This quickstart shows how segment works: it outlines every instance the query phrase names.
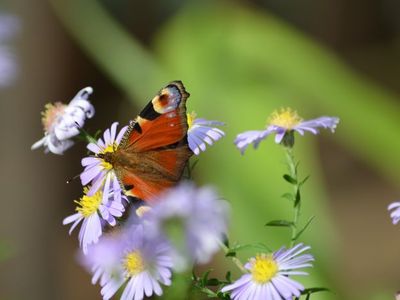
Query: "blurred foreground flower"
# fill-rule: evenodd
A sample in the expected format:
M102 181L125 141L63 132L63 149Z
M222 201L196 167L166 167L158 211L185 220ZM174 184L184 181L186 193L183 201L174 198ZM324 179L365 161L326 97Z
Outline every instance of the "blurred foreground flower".
M192 114L187 114L188 130L188 138L189 148L193 151L195 155L199 155L201 151L206 151L206 143L209 145L213 145L213 143L217 141L225 135L223 131L213 126L221 126L225 124L217 121L209 121L204 119L196 118L195 112L190 113Z
M145 223L147 227L146 232L151 236L156 236L160 235L169 238L173 246L171 254L174 262L174 268L179 271L183 270L192 262L201 264L209 262L212 256L219 248L219 244L223 239L227 231L228 215L228 207L227 202L220 200L214 189L207 187L197 189L192 183L185 182L174 188L169 190L153 202L157 203L144 215Z
M120 202L109 199L104 200L103 194L100 190L92 196L87 196L88 188L84 188L84 195L80 200L75 202L79 205L75 210L78 212L68 217L63 220L63 225L73 223L68 234L71 234L75 227L83 220L79 234L79 240L80 246L86 255L88 245L98 242L99 238L102 234L102 229L105 222L112 226L116 226L116 217L121 217L125 210L124 205ZM124 195L122 199L126 199Z
M104 159L104 157L116 151L120 143L127 128L127 125L121 129L117 136L117 129L118 123L114 122L110 129L104 130L103 139L99 138L97 143L89 143L87 148L97 156L90 156L82 159L82 165L84 169L80 176L82 185L92 184L88 192L89 197L93 195L102 187L104 197L106 197L111 189L113 190L114 200L120 202L121 193L122 189L119 182L112 165Z
M263 299L274 300L291 299L294 297L299 297L304 288L300 283L289 278L289 276L296 275L309 275L305 272L296 270L301 268L312 267L310 262L314 260L313 256L309 254L298 255L311 248L302 244L299 244L289 249L282 248L271 255L262 254L252 258L244 267L250 272L242 276L235 282L224 287L221 292L230 292L232 299L239 300Z
M81 257L81 262L93 272L92 283L95 284L100 278L101 292L104 300L108 300L125 284L121 297L122 300L142 300L145 296L150 297L154 294L160 296L162 293L161 283L167 286L171 285L171 275L172 261L168 254L169 250L167 244L161 240L147 239L145 234L141 225L131 226L124 231L105 237L97 244L89 248L88 255Z
M0 88L9 85L14 79L16 75L16 67L15 58L10 48L6 43L14 36L19 26L19 22L17 18L13 16L3 14L5 15L0 15Z
M388 206L388 210L391 211L390 216L392 218L392 222L395 226L400 220L400 202L393 202Z
M44 113L42 111L42 122L44 129L45 136L40 140L32 145L31 149L33 150L42 146L45 147L45 152L50 152L61 155L74 144L71 138L78 135L85 122L86 118L92 118L94 115L94 108L88 100L93 91L91 87L86 87L78 92L68 105L57 102L53 104L46 104Z
M236 146L241 152L243 154L247 147L252 143L255 149L258 147L259 143L272 133L275 133L275 143L281 143L288 134L291 134L295 131L304 136L304 131L308 131L314 134L319 134L318 128L329 128L333 133L340 119L336 117L326 117L326 116L315 119L304 121L298 116L297 112L288 108L286 109L281 109L280 112L275 111L269 118L268 125L265 130L257 131L247 131L242 133L237 136L234 142Z

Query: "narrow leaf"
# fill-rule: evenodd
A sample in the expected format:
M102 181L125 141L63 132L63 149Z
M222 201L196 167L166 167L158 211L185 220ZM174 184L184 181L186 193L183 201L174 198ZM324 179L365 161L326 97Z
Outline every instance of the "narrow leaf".
M231 283L231 273L229 270L226 274L225 278L227 282Z
M297 189L295 197L295 200L294 207L296 207L300 204L301 198L300 189Z
M291 175L286 174L282 176L284 177L283 178L288 182L291 184L295 185L296 183L297 185L297 180L290 176Z
M288 199L289 201L293 201L294 199L293 194L289 193L285 193L280 197Z
M203 287L207 285L208 277L212 270L211 268L210 270L209 270L203 274L201 281L201 286Z
M226 253L225 256L228 257L236 257L236 252L231 250L228 250L230 251Z
M302 186L310 177L310 175L306 176L299 184L299 186Z
M278 227L291 227L295 226L293 222L285 220L274 220L265 224L265 226Z
M294 241L297 240L300 236L307 228L311 223L315 217L316 216L312 216L305 225L296 235L293 239Z
M310 288L304 289L301 293L302 295L306 295L315 293L320 292L331 292L330 289L323 287L316 287L314 288Z
M240 244L236 245L229 250L235 253L242 250L247 249L254 249L269 252L271 252L271 249L266 245L262 243L253 243L249 244Z
M217 278L210 278L212 279L208 279L206 285L209 286L217 286L221 283L220 282Z

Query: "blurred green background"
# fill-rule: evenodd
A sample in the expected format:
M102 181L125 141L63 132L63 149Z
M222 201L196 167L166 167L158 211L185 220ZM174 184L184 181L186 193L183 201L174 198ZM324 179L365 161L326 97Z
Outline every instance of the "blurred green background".
M115 120L125 123L132 119L155 93L170 80L181 79L191 94L187 107L202 117L226 122L226 138L201 155L194 177L201 184L213 184L232 205L231 240L243 243L263 242L275 250L288 240L290 233L286 230L263 227L268 220L291 218L290 204L279 196L291 188L280 178L285 169L283 152L271 139L262 143L258 151L249 149L243 157L232 145L237 132L263 128L269 114L276 108L291 106L306 119L325 115L338 116L342 119L334 136L325 130L320 136L297 139L295 153L301 161L300 174L312 176L305 186L302 223L315 214L314 223L303 238L312 248L316 261L309 278L299 279L307 286L328 286L335 294L318 294L312 299L394 299L394 293L400 289L400 269L397 260L400 248L400 228L392 225L385 207L400 197L400 100L400 3L395 0L277 0L209 1L47 0L28 1L12 0L1 2L0 9L20 17L21 29L14 42L20 74L13 86L0 91L1 174L2 208L0 235L3 259L0 263L0 299L100 299L99 287L90 285L90 276L74 262L77 244L76 232L71 238L60 222L74 210L72 200L80 196L81 190L78 180L67 186L65 180L81 172L80 161L85 145L79 144L61 157L30 151L30 145L41 137L40 113L45 103L52 101L69 101L81 87L92 86L95 92L91 99L96 108L96 116L86 124L89 130L105 129ZM223 274L226 269L235 270L235 266L218 255L213 265L219 265L214 274ZM248 251L241 253L243 260L255 252Z

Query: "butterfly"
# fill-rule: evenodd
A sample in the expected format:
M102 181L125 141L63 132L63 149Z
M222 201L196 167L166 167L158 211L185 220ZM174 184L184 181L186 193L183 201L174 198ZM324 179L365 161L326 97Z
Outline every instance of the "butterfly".
M97 157L102 159L107 163L111 164L119 182L124 187L126 195L135 197L145 201L149 201L166 189L176 185L181 178L186 165L193 152L189 149L187 136L188 126L186 110L186 101L190 95L181 81L173 81L159 91L157 95L150 101L135 119L131 121L119 144L114 151L96 154Z

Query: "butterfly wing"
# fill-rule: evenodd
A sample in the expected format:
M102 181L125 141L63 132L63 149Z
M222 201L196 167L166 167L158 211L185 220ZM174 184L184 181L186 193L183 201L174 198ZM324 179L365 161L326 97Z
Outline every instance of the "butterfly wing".
M125 188L127 194L145 200L149 200L163 190L176 184L181 177L185 166L192 153L187 144L187 132L188 128L186 114L186 101L189 96L181 81L175 81L166 86L153 98L134 121L132 121L118 148L120 167L116 169L118 177Z
M124 154L132 163L128 166L122 169L117 172L118 176L123 184L127 195L136 197L146 201L150 200L164 190L177 184L181 177L185 166L188 160L192 154L187 145L181 145L177 147L169 149L164 149L142 152L139 156L134 153L126 153Z
M132 148L136 151L146 151L163 147L182 141L186 136L188 127L186 113L186 101L189 96L184 87L181 81L174 81L161 90L147 105L138 116L130 125L121 142L121 148L124 149Z

